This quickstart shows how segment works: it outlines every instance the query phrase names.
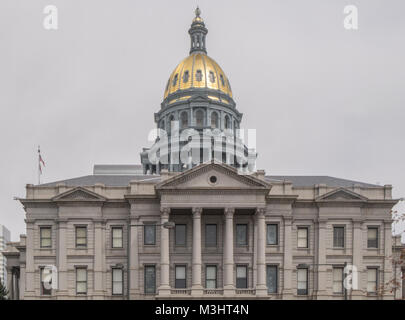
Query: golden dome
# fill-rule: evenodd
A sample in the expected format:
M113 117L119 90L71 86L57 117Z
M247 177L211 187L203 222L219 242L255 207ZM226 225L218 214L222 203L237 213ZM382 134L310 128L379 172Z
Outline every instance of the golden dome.
M194 52L187 57L175 68L170 77L167 84L164 95L165 100L169 95L182 90L197 88L203 88L216 90L225 94L232 98L232 91L227 77L219 65L211 58L204 53Z

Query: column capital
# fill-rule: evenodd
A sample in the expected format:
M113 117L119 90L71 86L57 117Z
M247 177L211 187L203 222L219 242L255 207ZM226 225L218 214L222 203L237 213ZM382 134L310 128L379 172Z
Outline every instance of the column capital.
M226 218L232 218L235 212L235 208L231 207L226 207L224 210L224 214Z
M168 217L170 213L171 210L170 207L162 207L160 208L161 216L164 217Z
M264 218L265 212L266 214L266 208L264 207L257 207L255 210L255 214L257 218Z
M198 218L200 218L203 210L202 207L193 207L192 210L193 217Z

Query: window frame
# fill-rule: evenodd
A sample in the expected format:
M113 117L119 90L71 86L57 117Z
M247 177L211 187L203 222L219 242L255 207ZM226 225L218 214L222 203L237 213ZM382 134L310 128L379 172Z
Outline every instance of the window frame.
M124 246L124 231L123 226L112 226L111 229L111 248L114 249L122 249ZM121 230L121 246L114 246L114 230Z
M88 244L88 229L87 225L75 225L75 248L81 249L86 248L87 248ZM85 236L83 237L78 237L78 230L80 229L84 229L85 231ZM78 243L78 239L85 239L85 243L83 244Z
M271 246L275 246L279 245L279 224L277 223L273 223L271 222L266 224L266 245ZM268 240L269 226L275 226L276 228L276 236L275 243L269 243Z
M175 237L174 245L177 247L186 247L187 245L187 224L183 223L177 224L176 222L174 230L174 239ZM177 240L178 240L177 237L178 227L180 226L184 227L184 243L178 243Z
M209 264L205 266L205 288L208 289L217 289L218 287L218 267L217 265ZM208 271L207 273L208 268L215 268L215 279L208 279ZM215 281L215 285L214 288L208 288L208 284L207 286L208 281Z
M156 241L157 235L156 236L157 230L156 225L155 223L151 223L149 224L144 224L143 233L143 237L144 239L143 244L146 246L154 246L156 245ZM146 238L146 228L148 228L149 227L153 227L154 231L153 235L154 235L153 243L147 243Z
M176 264L175 267L175 275L174 273L175 287L177 289L186 289L187 287L187 265L185 264ZM184 279L181 279L177 278L177 269L179 268L184 268ZM184 286L180 285L178 285L178 281L185 281L184 282ZM183 284L182 282L180 283Z
M277 294L279 289L279 266L275 264L269 264L267 265L266 266L266 277L267 293L270 294ZM270 291L270 287L268 286L268 282L269 268L275 268L276 274L276 280L275 287L275 291Z
M346 238L346 229L344 225L334 225L333 228L333 248L336 248L341 249L347 247L345 246ZM339 239L337 234L335 237L335 230L341 230L339 229L343 229L343 239ZM339 245L338 240L342 240L342 242L343 242L341 246Z
M335 295L342 295L344 292L344 277L345 279L344 270L344 266L333 266L332 269L332 293ZM335 275L334 271L338 269L341 270L342 279L340 281L341 291L335 291L335 283L339 282L338 281L337 279L336 281L334 277Z
M368 296L369 295L377 295L379 287L379 268L374 266L371 266L367 267L367 288L366 288ZM373 270L375 271L376 278L375 276L375 291L369 291L369 282L370 282L368 278L369 276L369 271L370 271Z
M309 269L307 268L297 268L297 295L300 296L307 296L309 291ZM305 270L306 274L306 278L305 285L306 283L305 289L299 289L299 283L303 281L299 281L299 271L301 270Z
M237 289L247 289L248 287L248 278L249 274L248 265L244 264L237 264L235 269L235 273L236 279L235 284ZM238 278L238 268L243 268L245 269L246 277L244 278ZM245 286L242 287L238 285L238 279L244 279L246 282Z
M87 295L88 291L88 272L87 267L83 266L76 266L75 269L75 287L76 295ZM78 281L78 271L80 270L84 270L85 272L86 279L83 281ZM85 283L85 288L86 288L85 292L78 292L78 283Z
M39 227L40 235L40 248L43 249L48 249L52 248L52 226L44 225ZM50 235L49 238L44 238L42 234L43 229L44 230L48 230L50 231ZM42 243L42 241L45 239L49 239L50 243L49 246L44 246Z
M377 226L367 226L367 249L379 249L379 227ZM371 230L376 230L376 237L375 242L376 240L376 246L374 247L370 246L369 244L371 240L369 238L369 231Z
M155 294L156 294L157 290L156 281L157 274L156 273L156 265L152 264L146 264L148 265L144 265L144 294L148 295ZM154 278L153 293L152 291L148 292L147 290L146 281L147 278L146 277L147 269L149 268L153 268L154 274Z
M52 296L52 287L51 289L47 289L44 287L43 278L43 273L45 268L46 267L42 266L39 268L40 272L40 295L43 296Z
M112 283L111 292L113 296L123 296L124 292L124 271L122 267L112 267L111 278ZM121 293L114 293L114 284L117 283L118 283L118 281L114 281L114 271L117 271L115 270L119 270L121 274Z
M218 245L218 225L213 223L206 223L205 226L205 247L212 248L217 247ZM210 226L215 226L215 244L213 244L207 243L207 238L208 240L207 233L207 228Z
M297 248L304 249L308 249L309 247L309 227L307 226L298 226L297 229ZM299 243L300 238L299 235L299 230L302 230L306 230L306 246L300 246Z
M248 246L249 242L248 232L249 224L247 223L237 223L235 229L235 243L237 247L244 247ZM237 236L238 234L238 228L242 227L243 225L246 229L244 230L246 230L244 238L245 238L244 241L245 239L244 243L239 243L238 240L239 240Z

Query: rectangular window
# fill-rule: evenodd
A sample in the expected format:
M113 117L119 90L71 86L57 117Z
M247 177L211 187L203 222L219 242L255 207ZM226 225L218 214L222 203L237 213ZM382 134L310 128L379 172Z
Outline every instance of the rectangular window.
M277 293L278 289L278 268L277 266L269 265L267 267L267 281L268 293Z
M338 294L342 294L343 292L343 274L344 270L343 267L334 267L333 270L333 293Z
M87 227L85 226L77 226L76 229L75 241L76 243L76 248L83 248L87 247Z
M248 284L247 283L247 266L237 266L236 269L236 287L239 288L247 288Z
M178 246L185 246L186 244L186 225L184 224L176 224L175 227L175 245Z
M206 288L209 289L213 289L217 288L217 267L215 266L207 266L206 269Z
M76 294L86 294L87 292L87 268L76 268Z
M345 240L344 238L345 232L345 228L341 226L337 227L333 227L333 246L336 248L344 248L344 244Z
M217 244L217 225L215 224L207 224L205 228L205 245L208 247L215 247Z
M115 295L122 295L123 293L123 269L121 268L113 268L112 271L112 294Z
M236 227L236 244L239 246L243 246L247 245L248 241L247 240L247 224L237 224Z
M144 225L144 244L147 245L155 245L156 243L156 226L152 224L150 225Z
M113 227L112 230L112 248L123 248L123 228L121 227Z
M370 293L377 293L378 279L378 269L376 268L368 268L367 271L367 292Z
M51 284L52 286L52 282L50 280L49 282L50 273L46 274L44 267L40 268L40 281L41 295L51 295L52 291Z
M278 243L278 225L276 224L267 224L267 245L277 245Z
M306 227L299 227L298 230L298 248L308 248L308 228Z
M186 266L184 265L179 265L175 267L175 288L186 288Z
M368 248L378 248L378 228L376 227L368 227L367 234L367 244Z
M145 294L155 294L156 292L156 273L155 266L149 265L150 266L145 266L144 273L144 288Z
M51 229L51 227L40 227L40 247L43 248L51 248L52 244Z
M306 268L301 268L297 269L297 294L300 295L307 295L308 293L308 269Z

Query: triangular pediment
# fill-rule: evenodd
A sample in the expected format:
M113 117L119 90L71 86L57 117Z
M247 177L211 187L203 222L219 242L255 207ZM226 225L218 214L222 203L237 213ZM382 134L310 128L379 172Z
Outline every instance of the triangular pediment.
M339 188L318 197L316 200L331 201L363 201L367 200L367 198L359 194L347 189L343 188Z
M209 100L207 96L200 94L196 95L193 95L189 100L193 102L209 102Z
M73 189L65 192L53 198L53 201L104 201L107 199L106 198L98 194L84 188L81 187L77 187Z
M166 190L170 189L177 190L196 190L200 189L221 190L248 190L262 190L267 193L271 187L268 183L252 175L239 174L237 169L222 163L212 162L199 165L178 175L163 181L156 186L156 190Z

